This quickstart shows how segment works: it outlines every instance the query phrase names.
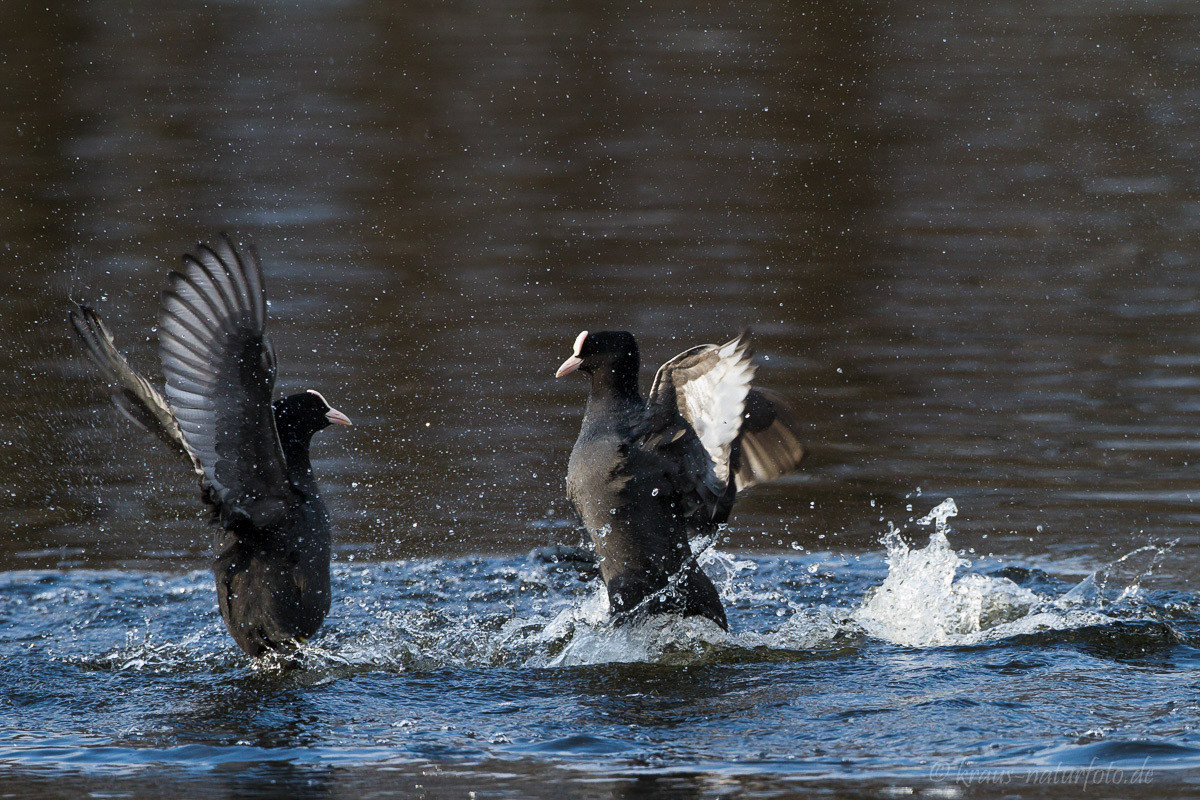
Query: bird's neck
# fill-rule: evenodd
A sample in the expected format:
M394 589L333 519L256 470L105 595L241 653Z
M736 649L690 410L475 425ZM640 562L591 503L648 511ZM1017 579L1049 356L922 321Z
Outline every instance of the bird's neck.
M316 492L316 481L313 474L310 456L310 447L311 437L288 436L282 438L281 443L285 458L288 478L292 485L300 489L311 492Z
M585 413L585 426L598 420L611 419L619 419L633 411L640 409L645 405L638 387L636 363L619 362L611 368L594 370L591 376L591 388Z

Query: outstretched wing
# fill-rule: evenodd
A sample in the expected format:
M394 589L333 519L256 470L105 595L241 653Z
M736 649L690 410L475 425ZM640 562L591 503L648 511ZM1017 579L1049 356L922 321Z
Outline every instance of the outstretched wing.
M113 402L134 423L154 434L188 461L200 476L204 471L184 440L177 421L166 400L145 378L134 370L125 358L116 348L111 334L97 313L86 304L80 303L70 313L70 322L90 357L109 383Z
M782 396L772 391L754 388L750 390L746 400L742 429L735 443L733 458L736 489L740 491L760 483L768 482L797 469L806 452L798 436L799 426L794 414Z
M743 412L756 367L753 363L748 337L743 334L722 345L701 345L688 350L665 363L657 372L648 401L656 414L671 410L684 420L695 434L708 457L712 479L722 488L728 484L730 476L730 458L734 443L741 429Z
M755 370L747 335L743 334L722 345L701 345L688 350L665 363L657 372L648 401L646 422L640 432L646 443L669 453L681 470L680 477L691 486L710 519L716 517L731 484L735 442L741 430L746 402Z
M720 522L729 515L736 492L779 477L796 469L805 455L794 414L782 397L771 391L750 387L756 370L748 335L744 332L724 345L699 345L666 362L657 372L647 406L647 418L639 432L644 443L667 455L677 470L681 496L697 504L701 519Z
M160 321L160 352L166 383L166 395L188 446L201 466L212 498L227 525L244 519L260 530L283 522L292 496L271 403L275 379L275 359L264 330L266 310L261 269L253 248L239 254L224 235L215 249L201 246L195 256L185 256L183 269L170 274L170 288L164 292Z

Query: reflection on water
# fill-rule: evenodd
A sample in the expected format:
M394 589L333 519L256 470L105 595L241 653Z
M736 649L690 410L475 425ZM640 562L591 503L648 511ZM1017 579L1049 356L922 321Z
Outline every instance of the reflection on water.
M791 395L809 422L814 456L803 474L744 499L732 542L755 549L869 542L881 513L899 515L914 489L968 500L976 514L961 527L983 548L1087 552L1092 538L1177 534L1190 528L1198 408L1193 398L1196 221L1190 43L1198 21L1189 11L1093 16L1086 6L1040 15L922 13L904 8L741 4L737 13L653 3L611 9L582 4L456 6L323 5L265 10L231 3L207 10L99 3L46 20L6 6L5 29L20 30L3 74L19 126L0 145L17 178L0 199L7 254L3 360L16 421L2 443L15 533L0 545L11 564L198 563L207 547L186 475L104 407L60 320L68 293L93 299L106 311L125 346L152 367L157 290L180 252L221 228L258 243L267 261L284 388L317 386L366 423L351 437L320 443L320 467L339 518L341 550L373 557L519 550L572 538L560 481L583 402L580 386L549 378L578 329L617 325L638 331L651 367L688 345L751 325L767 365L761 380Z
M338 527L338 562L504 554L577 541L562 494L565 465L584 405L583 386L550 377L579 330L622 326L638 332L649 369L689 345L754 328L765 384L791 396L808 425L812 455L801 474L745 496L725 552L864 551L884 529L953 495L963 508L955 546L1085 574L1144 543L1182 538L1156 575L1175 590L1186 590L1200 556L1194 543L1200 415L1198 116L1200 11L1166 0L1130 5L1069 1L1039 7L906 2L685 4L596 2L208 4L97 1L49 11L23 3L0 4L0 106L10 124L0 126L0 371L7 414L0 445L0 499L9 534L0 539L0 568L204 569L209 544L187 472L105 403L64 324L69 295L96 302L137 364L154 372L156 296L180 253L221 229L258 244L266 262L282 388L317 387L359 424L345 435L321 437L315 456ZM719 793L719 785L682 776L603 789L630 798L661 789L684 797ZM153 610L126 605L125 588L97 604L122 607L132 629ZM507 774L544 774L527 752L495 768ZM430 603L463 603L449 586ZM264 780L301 781L264 766Z
M803 474L744 499L732 541L755 549L869 542L881 512L897 515L916 488L969 501L976 515L962 527L985 548L1089 550L1088 538L1183 532L1196 518L1190 494L1198 408L1192 398L1195 192L1190 44L1197 20L1190 13L1102 16L1058 10L1054 17L929 13L859 4L852 9L746 3L736 13L652 3L605 10L588 4L424 8L364 4L265 10L235 4L204 10L99 3L38 25L10 5L5 28L26 31L5 75L20 130L1 144L20 177L0 201L9 254L3 358L18 423L3 442L16 534L0 545L14 565L198 562L206 548L186 475L103 406L59 319L68 293L93 299L106 311L125 346L153 366L156 294L180 252L220 228L257 242L266 258L284 388L320 387L366 423L351 437L320 443L321 470L339 518L342 551L381 556L504 551L572 539L560 477L583 404L581 387L548 377L578 329L617 325L638 331L651 367L685 347L751 325L767 365L761 380L790 394L810 423L814 456Z

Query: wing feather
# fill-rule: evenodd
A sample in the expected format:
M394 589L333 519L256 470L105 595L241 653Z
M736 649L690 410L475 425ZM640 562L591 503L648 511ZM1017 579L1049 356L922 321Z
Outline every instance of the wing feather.
M683 481L682 496L694 498L701 521L720 521L727 517L737 491L776 478L797 468L804 455L794 414L779 394L751 387L756 371L748 334L744 332L722 345L707 344L693 347L665 363L656 374L647 405L647 417L639 432L644 446L655 447L667 454L679 471L677 481Z
M160 350L166 382L166 393L185 439L201 467L212 499L224 519L247 518L258 528L268 528L282 521L293 498L271 404L275 378L274 358L265 331L265 302L258 258L243 258L224 236L215 249L201 246L195 256L185 257L182 270L170 273L170 287L163 295Z
M661 420L675 413L691 428L709 458L704 481L719 496L728 485L731 474L730 461L734 443L740 430L745 403L756 368L753 362L748 336L743 334L722 345L701 345L688 350L665 363L657 372L648 403Z
M116 349L114 339L98 314L86 304L78 304L70 313L70 322L90 358L98 367L110 385L112 400L121 412L137 425L151 432L187 460L198 474L203 474L200 466L181 433L180 426L167 401L147 379L133 369L123 355Z
M798 435L799 425L792 410L782 396L767 389L751 389L747 399L742 429L735 446L736 452L734 460L736 488L740 491L757 484L767 482L796 470L807 453Z

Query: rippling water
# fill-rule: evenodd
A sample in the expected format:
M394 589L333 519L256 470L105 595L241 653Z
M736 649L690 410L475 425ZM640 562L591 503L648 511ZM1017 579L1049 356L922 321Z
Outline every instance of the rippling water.
M0 611L0 674L9 692L0 735L0 764L21 766L34 774L103 772L131 784L150 767L212 786L244 787L247 769L299 787L312 780L381 782L371 771L417 782L428 771L476 777L482 788L541 794L524 780L530 771L585 786L611 770L696 771L683 784L701 796L714 787L863 780L895 788L925 784L937 770L1011 770L1015 776L1094 764L1157 771L1200 767L1200 748L1190 743L1197 708L1178 678L1200 665L1198 599L1176 591L1145 591L1140 584L1170 552L1167 548L1139 548L1087 577L1056 575L1031 565L965 562L938 530L925 547L911 547L897 532L889 536L886 554L737 557L710 549L704 559L730 611L731 634L704 620L651 619L629 630L607 625L603 594L582 567L536 552L524 557L479 557L341 564L335 574L337 597L326 632L304 651L300 664L252 663L228 643L213 609L210 574L83 570L6 572Z
M0 165L0 361L5 418L0 450L0 794L226 795L367 796L377 793L721 797L824 791L832 794L989 793L1018 785L1063 798L1080 792L1046 776L1099 763L1152 782L1088 787L1089 793L1149 797L1197 791L1196 603L1200 222L1200 11L1183 2L934 3L403 3L209 4L94 1L52 9L0 3ZM153 372L157 294L178 254L223 229L263 252L283 389L318 388L359 424L320 436L316 461L337 526L335 611L299 668L249 664L222 633L206 564L209 544L186 470L113 412L66 331L68 297L95 302L137 364ZM802 473L748 494L707 561L730 607L730 636L691 622L609 631L594 575L545 554L579 542L562 495L566 460L582 411L584 386L550 377L581 328L629 327L651 364L749 325L756 333L763 383L795 399L813 452ZM946 534L915 522L951 496L960 509Z

